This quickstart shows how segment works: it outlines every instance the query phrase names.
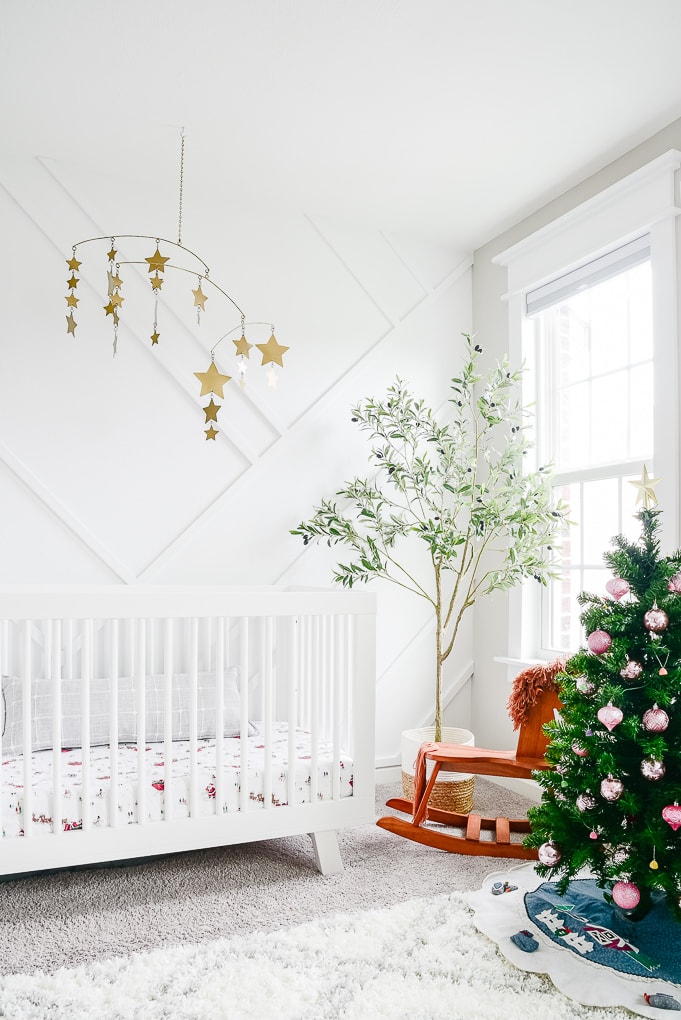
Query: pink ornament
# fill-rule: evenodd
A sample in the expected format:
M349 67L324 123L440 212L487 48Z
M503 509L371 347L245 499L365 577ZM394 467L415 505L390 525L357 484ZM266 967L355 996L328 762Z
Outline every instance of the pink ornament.
M666 770L663 762L658 759L651 757L642 761L640 769L643 777L654 781L658 780L664 776Z
M606 632L602 630L596 630L591 633L586 641L589 648L594 654L601 655L608 651L612 643L611 636Z
M621 908L625 910L632 910L640 903L640 893L638 887L633 883L619 881L613 887L612 893L614 902Z
M588 696L594 693L596 689L596 685L585 676L581 676L576 679L575 687L578 691L586 696Z
M599 720L610 732L618 725L622 722L623 714L621 710L609 702L607 706L601 707L598 711L597 716Z
M593 840L597 840L598 838L598 833L595 829L590 832L590 839Z
M662 811L662 817L670 826L675 831L681 827L681 806L675 801L673 805L666 806Z
M668 582L668 590L673 593L681 593L681 570L671 577Z
M591 810L596 806L596 800L594 796L588 792L579 795L576 799L576 806L580 812Z
M603 798L608 801L613 802L619 799L624 791L624 785L620 780L615 778L611 774L601 782L600 791Z
M572 744L572 749L575 754L580 757L584 757L588 755L588 750L576 740Z
M661 633L668 627L668 614L654 605L652 609L645 613L644 618L644 626L653 633Z
M539 862L549 867L555 866L560 860L562 855L561 852L555 844L551 841L550 841L541 845L538 850Z
M642 665L638 662L634 660L628 660L625 666L620 671L620 675L623 679L630 680L634 680L638 678L643 671Z
M613 578L608 581L605 586L608 593L617 601L630 591L630 585L626 580L619 578Z
M643 728L650 732L662 732L666 730L669 724L669 718L667 714L664 710L659 708L657 704L654 704L653 708L647 710L642 717Z

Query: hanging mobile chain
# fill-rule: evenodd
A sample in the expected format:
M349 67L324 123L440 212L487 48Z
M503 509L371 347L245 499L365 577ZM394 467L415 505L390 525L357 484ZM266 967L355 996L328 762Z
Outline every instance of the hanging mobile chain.
M182 246L182 223L183 201L183 181L184 161L185 139L183 126L181 133L181 145L180 168L179 201L178 241L178 245Z

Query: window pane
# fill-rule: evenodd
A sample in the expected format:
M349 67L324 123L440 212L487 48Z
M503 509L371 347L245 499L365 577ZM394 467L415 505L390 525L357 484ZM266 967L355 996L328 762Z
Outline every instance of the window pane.
M652 299L650 263L647 261L619 275L580 292L541 313L536 318L540 352L546 367L547 391L542 397L545 402L544 421L549 430L548 442L557 471L573 471L649 456L652 449Z
M545 608L548 612L545 643L549 648L561 651L576 650L581 642L582 629L579 620L579 608L576 597L582 589L580 569L566 569L560 580L551 583L545 602Z
M581 529L582 547L582 563L590 567L603 565L603 552L611 547L611 538L618 533L619 515L619 479L605 479L597 481L587 482L583 487L583 525Z
M635 518L637 489L628 483L639 477L638 470L632 477L631 462L645 463L653 471L652 287L649 260L612 278L588 287L534 317L540 375L537 421L542 432L539 438L543 458L554 462L556 495L567 503L572 526L555 546L562 579L549 584L542 605L542 644L544 648L572 652L584 641L577 598L580 591L602 594L610 573L602 561L605 553L613 549L612 540L618 533L635 540L641 531ZM561 480L561 475L570 473L570 483Z

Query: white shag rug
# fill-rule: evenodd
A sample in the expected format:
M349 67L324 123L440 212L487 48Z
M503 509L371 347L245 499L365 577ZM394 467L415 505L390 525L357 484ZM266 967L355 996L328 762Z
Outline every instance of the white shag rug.
M556 990L548 978L516 968L498 950L494 942L477 930L464 893L454 893L434 898L414 900L389 908L333 917L278 931L198 945L187 945L46 973L21 974L0 978L0 1016L9 1020L162 1020L256 1020L273 1015L278 1020L401 1020L547 1020L631 1020L632 1013L624 1009L582 1007Z

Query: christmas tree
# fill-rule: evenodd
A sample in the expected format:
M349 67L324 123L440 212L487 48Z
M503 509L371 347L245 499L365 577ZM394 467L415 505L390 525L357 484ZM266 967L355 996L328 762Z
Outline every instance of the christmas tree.
M564 893L571 878L587 868L610 900L635 920L664 894L676 917L681 918L681 650L681 552L661 558L657 536L660 511L650 507L652 491L644 469L644 507L636 514L643 532L636 543L617 535L603 559L614 575L603 594L580 594L581 618L587 637L586 645L568 659L559 681L562 710L546 728L549 738L546 758L556 770L535 773L542 788L542 803L528 811L533 833L524 842L539 849L538 874L557 882L559 892Z

